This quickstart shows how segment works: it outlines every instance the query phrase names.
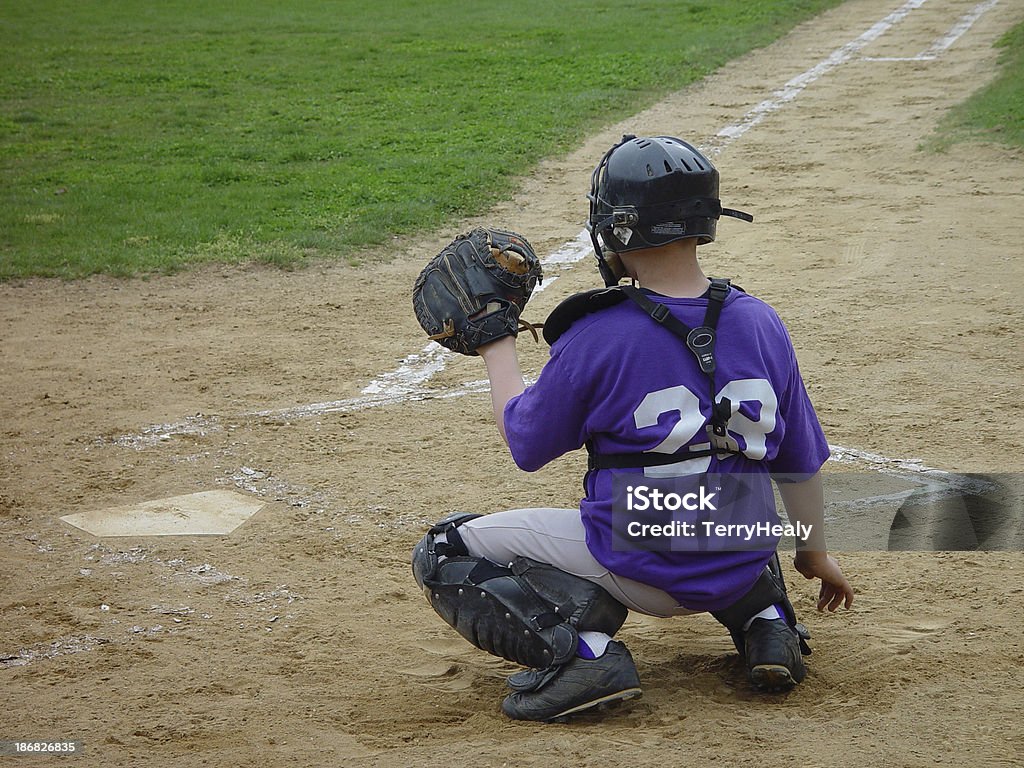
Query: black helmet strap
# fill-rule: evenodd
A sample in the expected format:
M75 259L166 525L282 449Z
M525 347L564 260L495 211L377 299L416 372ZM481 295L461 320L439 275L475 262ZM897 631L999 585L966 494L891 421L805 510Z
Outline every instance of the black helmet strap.
M602 174L612 154L625 143L637 137L631 134L625 134L619 142L614 145L604 154L592 173L591 182L591 188L588 198L590 202L590 214L587 225L596 255L601 276L608 288L615 285L620 281L605 258L604 254L598 235L606 229L616 224L614 214L598 222L593 222L599 201L598 191Z
M599 272L607 287L615 286L619 282L620 278L615 273L604 257L603 251L596 233L594 229L589 228L591 240L597 257Z
M751 214L737 210L728 208L721 208L721 215L729 216L735 218L737 218L749 222L753 222L754 218Z

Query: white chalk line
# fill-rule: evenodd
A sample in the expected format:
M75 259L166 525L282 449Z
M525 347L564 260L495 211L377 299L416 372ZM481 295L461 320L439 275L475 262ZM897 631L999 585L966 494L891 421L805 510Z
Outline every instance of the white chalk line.
M959 494L980 495L991 491L994 485L982 479L954 473L927 466L919 459L896 459L861 450L830 444L830 460L838 464L855 464L909 482L915 483L916 487L902 491L858 498L852 501L842 502L846 506L868 506L901 502L913 496L934 501L940 498Z
M454 389L433 389L421 387L406 386L400 391L314 404L243 414L243 417L269 418L276 420L305 418L335 413L347 413L374 408L402 404L407 402L434 399L448 399L461 397L465 395L489 391L489 383L486 379L463 383Z
M432 341L420 351L404 358L397 369L383 374L373 380L362 390L363 394L371 397L390 393L395 394L413 390L446 367L446 356L451 353L438 343Z
M984 0L960 18L946 34L935 40L929 48L915 56L909 57L864 57L862 61L879 62L926 61L932 61L936 59L953 45L987 12L996 6L1000 0Z
M424 400L457 398L469 394L489 391L489 383L486 379L462 383L458 388L439 389L423 387L406 382L396 391L375 393L363 396L301 405L277 409L271 409L245 412L226 417L198 414L177 422L152 425L135 434L125 434L109 440L98 439L97 443L109 442L122 447L140 450L168 442L175 437L201 437L223 431L222 422L235 425L256 419L273 422L298 420L340 413L348 413Z
M791 79L781 88L745 114L739 122L721 129L712 140L711 152L718 153L728 144L738 139L769 116L794 100L810 85L828 73L858 56L862 50L879 38L913 11L922 6L928 0L908 0L904 5L894 11L856 38L837 49L813 67Z
M383 373L364 387L360 397L243 413L235 418L243 420L254 418L280 420L301 419L337 413L347 413L429 399L448 399L488 391L488 381L467 382L454 389L430 389L423 384L444 370L453 353L433 341L418 351L404 358L395 370ZM807 87L838 67L858 57L859 53L928 0L908 0L904 4L803 73L791 79L769 97L750 110L737 122L721 129L703 149L710 153L719 153L769 116L795 100ZM857 461L891 473L909 476L931 475L936 478L954 478L959 477L924 465L920 461L894 459L840 446L830 446L833 460L840 462ZM154 425L138 435L125 435L113 442L128 447L143 448L169 439L175 435L200 434L218 429L217 420L199 415L175 424ZM586 229L541 260L545 269L567 270L592 253L589 233ZM999 0L985 0L960 19L948 33L933 44L925 53L936 56L951 47L981 16L997 4ZM538 291L548 288L559 277L553 274L538 287Z

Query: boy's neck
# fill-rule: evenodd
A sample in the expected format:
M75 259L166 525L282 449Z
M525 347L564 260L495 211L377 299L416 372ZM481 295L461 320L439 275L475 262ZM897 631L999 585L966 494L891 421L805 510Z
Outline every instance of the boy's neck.
M625 258L623 263L628 263L630 276L635 278L640 286L665 296L683 298L699 297L708 289L709 282L696 259L696 239L687 239L656 248L622 254Z

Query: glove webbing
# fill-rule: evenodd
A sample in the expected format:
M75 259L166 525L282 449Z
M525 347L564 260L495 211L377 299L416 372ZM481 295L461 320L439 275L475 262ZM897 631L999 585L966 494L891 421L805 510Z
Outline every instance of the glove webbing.
M428 340L437 341L455 336L456 332L453 319L449 318L444 321L442 331L436 334L427 335ZM519 318L517 332L527 331L531 332L535 342L539 343L539 337L538 330L543 328L543 324L532 324ZM478 319L480 312L478 315L470 319Z

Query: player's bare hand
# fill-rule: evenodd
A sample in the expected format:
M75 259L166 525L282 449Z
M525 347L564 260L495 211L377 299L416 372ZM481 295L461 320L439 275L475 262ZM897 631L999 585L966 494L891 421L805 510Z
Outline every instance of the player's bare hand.
M836 560L825 552L804 550L798 551L794 559L794 566L807 579L817 578L822 581L817 606L818 611L828 610L833 613L841 604L846 608L850 608L854 598L853 589Z

